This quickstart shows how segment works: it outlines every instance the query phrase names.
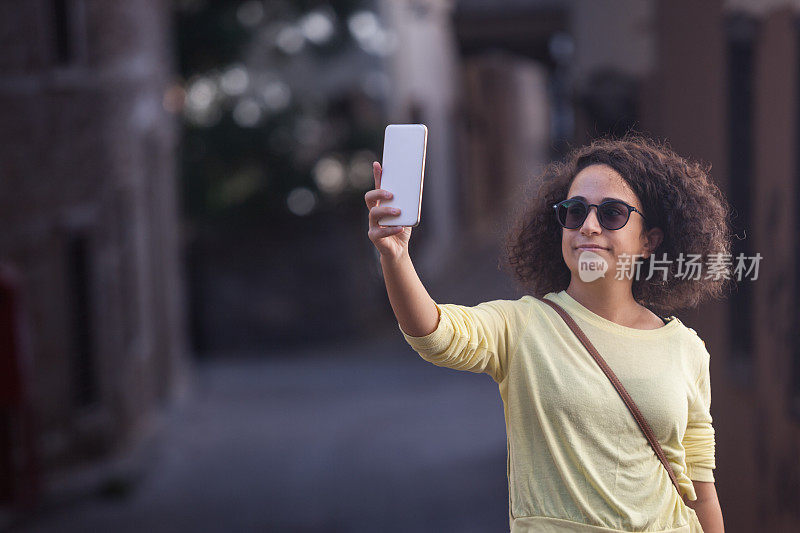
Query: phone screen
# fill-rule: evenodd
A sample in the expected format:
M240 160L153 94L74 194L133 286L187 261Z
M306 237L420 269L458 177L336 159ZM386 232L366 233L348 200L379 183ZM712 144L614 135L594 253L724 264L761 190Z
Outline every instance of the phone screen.
M391 124L386 127L385 134L380 188L393 193L393 198L381 201L380 205L399 208L402 212L398 215L385 216L377 221L381 226L418 226L420 219L427 137L427 127L422 124Z

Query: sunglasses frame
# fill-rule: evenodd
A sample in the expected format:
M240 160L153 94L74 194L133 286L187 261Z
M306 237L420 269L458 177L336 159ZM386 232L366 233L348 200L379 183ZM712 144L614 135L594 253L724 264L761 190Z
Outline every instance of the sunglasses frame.
M594 206L597 210L597 215L598 221L602 227L610 231L615 231L624 228L630 219L630 212L638 212L646 222L646 219L642 213L636 207L632 206L621 200L607 200L598 204L591 204L579 198L571 198L552 205L554 209L557 221L564 229L578 229L584 224L592 206ZM586 209L586 213L583 219L576 227L571 228L561 223L560 217L558 215L558 208L566 202L575 202L582 203ZM599 208L605 204L623 204L628 210L625 222L618 228L609 228L603 223Z

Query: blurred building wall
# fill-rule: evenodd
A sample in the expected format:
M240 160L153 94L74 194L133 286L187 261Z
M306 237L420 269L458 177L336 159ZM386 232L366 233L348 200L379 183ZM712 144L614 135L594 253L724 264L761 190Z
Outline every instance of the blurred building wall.
M500 239L528 180L542 170L549 157L550 106L548 100L548 73L546 67L532 59L512 54L488 51L464 59L463 95L465 117L457 133L461 150L459 154L460 169L459 198L463 206L460 225L469 231L470 238L483 242Z
M570 66L576 114L575 140L578 145L586 143L592 138L607 132L620 135L632 128L643 129L648 123L650 102L644 96L645 87L655 67L656 34L655 29L655 0L613 0L598 2L587 0L576 0L571 4L570 31L575 41L574 60Z
M456 104L452 133L457 149L454 166L455 178L452 188L457 202L454 211L460 244L467 248L500 242L526 185L563 146L572 127L572 111L568 101L566 67L574 44L566 32L568 25L568 4L556 2L490 2L471 0L457 3L453 18L453 29L458 48L458 80L453 85Z
M655 0L649 0L575 0L572 4L572 15L570 19L570 30L575 40L575 53L572 67L575 73L574 80L576 87L583 88L593 72L610 68L632 76L646 76L653 70L655 48L654 21ZM608 38L615 35L625 38Z
M28 304L34 372L31 387L39 429L38 441L43 464L47 470L104 454L146 431L161 402L169 399L186 377L183 306L174 162L176 135L173 120L161 104L171 76L168 1L37 0L0 3L0 226L0 261L11 264L22 275L21 290Z
M454 124L460 76L456 47L451 18L454 1L450 0L408 1L383 1L378 4L388 22L396 31L400 45L389 63L392 90L387 104L389 121L393 123L425 123L428 128L428 138L421 219L425 221L415 228L412 248L418 250L414 260L423 275L440 275L445 259L456 250L459 240L456 220L458 175L456 170Z

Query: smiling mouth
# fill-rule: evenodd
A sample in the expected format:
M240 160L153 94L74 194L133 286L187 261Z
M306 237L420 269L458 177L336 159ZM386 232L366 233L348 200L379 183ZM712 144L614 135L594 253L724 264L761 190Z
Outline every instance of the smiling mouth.
M593 246L580 246L576 248L582 250L606 250L606 248L599 247Z

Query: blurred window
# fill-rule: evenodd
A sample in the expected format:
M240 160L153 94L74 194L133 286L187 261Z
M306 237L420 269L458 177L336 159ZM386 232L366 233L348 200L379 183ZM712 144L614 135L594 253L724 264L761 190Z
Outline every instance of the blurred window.
M751 205L754 167L753 162L754 145L753 126L755 49L756 45L757 22L753 17L743 14L731 14L726 21L728 109L728 160L730 183L729 198L734 209L733 230L738 236L733 239L732 258L734 262L741 252L746 258L755 255L753 242L752 210ZM752 378L753 342L753 281L744 278L738 285L738 290L731 295L729 334L734 377L741 383L751 383Z
M63 67L73 65L81 60L85 56L84 21L84 7L83 0L50 0L49 7L50 26L49 41L50 54L54 65Z
M89 260L90 247L87 236L81 233L68 236L66 253L69 296L69 316L71 320L70 326L72 337L72 371L74 387L74 399L79 406L91 405L98 400L95 371L94 352L92 343L91 296L91 284Z
M71 41L69 18L70 12L69 7L69 0L52 0L53 16L53 39L56 62L60 64L67 64L71 62L73 55L73 49Z

